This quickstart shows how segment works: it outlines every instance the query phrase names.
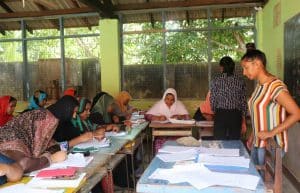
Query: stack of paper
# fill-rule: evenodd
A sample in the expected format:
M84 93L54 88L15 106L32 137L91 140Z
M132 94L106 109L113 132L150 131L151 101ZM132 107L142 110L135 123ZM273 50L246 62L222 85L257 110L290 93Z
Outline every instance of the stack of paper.
M204 154L216 156L239 156L239 149L235 149L219 148L212 148L200 147L199 150L200 154Z
M193 154L197 154L199 150L199 148L197 147L180 146L173 146L165 145L167 146L163 146L163 147L157 151L160 153L172 153L181 154L183 153L188 154L186 153Z
M124 136L128 133L126 131L122 131L118 132L111 131L109 132L105 132L105 136L108 137L112 137L110 136L115 137Z
M78 144L79 145L74 146L73 151L87 150L91 151L95 151L99 149L99 148L108 147L110 146L110 140L107 138L105 138L101 140L100 141L96 139L94 139L90 141Z
M74 167L86 167L93 159L93 157L92 156L84 157L85 156L81 153L73 153L75 154L70 153L69 155L68 153L67 159L62 162L54 163L50 165L50 168L57 168Z
M0 191L2 193L22 193L20 192L29 193L64 193L64 189L59 190L57 189L54 190L42 188L33 188L27 185L23 184L15 184L17 185L12 185L7 187L1 188Z
M230 156L222 157L216 156L204 154L200 154L198 157L198 162L207 165L212 165L229 166L242 167L249 168L250 159L243 157L228 157Z
M35 177L30 180L27 184L28 186L38 188L65 188L69 187L73 188L78 187L82 180L84 179L85 173L81 173L83 174L79 174L76 178L72 179L55 179L43 178Z
M168 120L172 123L177 124L191 124L191 125L195 124L195 120L191 119L193 120L180 120L171 118Z

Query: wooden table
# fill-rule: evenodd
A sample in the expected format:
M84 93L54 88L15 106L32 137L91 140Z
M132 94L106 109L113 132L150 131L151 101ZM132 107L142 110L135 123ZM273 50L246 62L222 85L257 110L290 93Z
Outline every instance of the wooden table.
M151 147L152 153L152 158L154 154L153 148L155 137L160 136L191 136L193 135L193 131L196 127L196 137L198 137L198 130L201 129L208 127L212 127L213 125L213 121L199 121L194 124L181 124L167 123L151 122L149 126L152 130L152 143Z
M251 161L249 168L238 169L233 167L232 170L227 168L222 170L226 170L229 172L242 173L254 175L259 176L260 180L257 186L255 191L253 191L241 188L224 186L213 186L200 190L196 189L187 182L183 183L171 184L168 181L164 180L153 179L149 179L149 176L158 168L170 168L176 163L172 162L166 163L161 160L157 157L154 157L150 164L141 177L137 184L137 188L136 192L141 193L214 193L218 192L227 193L251 193L255 192L258 193L262 193L267 192L263 182L254 165ZM249 157L248 153L245 148L241 141L235 140L229 141L202 141L203 146L207 146L211 143L218 143L220 148L236 148L240 149L240 155L250 158ZM179 145L174 141L168 141L165 145ZM220 170L223 168L217 168Z

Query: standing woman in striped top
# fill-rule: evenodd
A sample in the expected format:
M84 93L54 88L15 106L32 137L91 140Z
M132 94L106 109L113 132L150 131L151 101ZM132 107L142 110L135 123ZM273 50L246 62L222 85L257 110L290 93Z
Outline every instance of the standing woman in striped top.
M218 140L239 140L241 135L242 130L242 121L245 116L247 111L247 107L245 85L245 81L240 77L234 74L235 64L231 57L225 56L219 62L222 72L221 74L217 76L212 80L210 89L211 93L210 98L211 108L215 114L214 123L214 138Z
M251 156L255 164L260 165L264 165L266 139L273 137L285 152L287 151L287 129L289 128L300 119L300 109L292 97L289 93L285 84L266 70L266 64L267 62L265 54L259 50L250 50L241 58L241 64L243 68L243 74L251 80L257 80L257 85L248 103L253 128L253 132L247 143L248 148L251 149Z

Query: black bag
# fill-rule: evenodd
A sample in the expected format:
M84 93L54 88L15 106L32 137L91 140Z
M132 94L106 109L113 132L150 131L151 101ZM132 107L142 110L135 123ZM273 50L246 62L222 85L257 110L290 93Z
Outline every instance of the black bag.
M201 111L200 108L197 108L197 109L193 117L194 120L199 121L205 121L206 120Z

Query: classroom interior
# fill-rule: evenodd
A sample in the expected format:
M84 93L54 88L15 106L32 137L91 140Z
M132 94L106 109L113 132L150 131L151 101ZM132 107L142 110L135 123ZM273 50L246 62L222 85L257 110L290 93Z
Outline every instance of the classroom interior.
M219 72L218 63L221 57L228 55L235 60L237 74L242 75L242 69L240 65L241 56L245 53L245 43L252 42L266 54L268 62L267 67L268 71L278 77L286 83L290 93L300 106L300 8L298 0L219 0L215 1L207 0L185 1L147 0L143 1L115 0L38 0L2 0L0 6L0 95L11 95L18 99L15 115L27 108L29 97L38 89L45 91L48 95L48 105L52 104L61 97L64 90L71 87L76 88L79 96L92 99L98 91L104 91L115 97L122 90L128 91L132 97L130 104L142 111L146 111L159 99L167 88L175 88L179 98L186 106L191 117L205 99L211 80ZM300 192L300 143L297 136L300 136L300 121L288 130L289 150L282 159L283 177L283 193ZM257 83L245 79L247 98L251 95ZM247 122L248 136L251 131L251 124ZM150 155L150 149L146 148L146 152Z

